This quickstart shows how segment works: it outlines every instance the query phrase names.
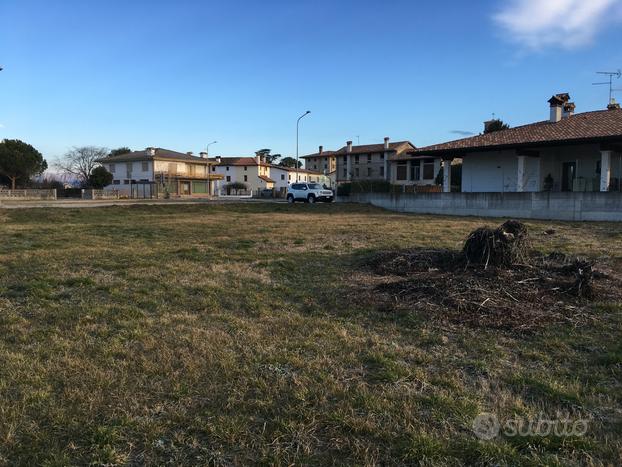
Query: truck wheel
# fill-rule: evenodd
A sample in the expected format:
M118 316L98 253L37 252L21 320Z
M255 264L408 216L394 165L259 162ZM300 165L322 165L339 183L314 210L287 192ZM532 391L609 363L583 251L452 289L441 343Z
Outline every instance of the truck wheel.
M308 201L311 205L312 204L316 202L316 200L315 196L311 194L311 195L308 196Z
M291 204L293 204L295 200L294 201L294 196L290 194L290 195L287 196L287 202Z

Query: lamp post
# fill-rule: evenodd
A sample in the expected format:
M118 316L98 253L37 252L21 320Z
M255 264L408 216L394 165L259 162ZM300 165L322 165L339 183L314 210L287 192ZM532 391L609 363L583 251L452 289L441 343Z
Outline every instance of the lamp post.
M306 116L311 113L308 109L305 113L298 118L296 128L296 182L300 181L299 180L299 176L298 172L299 166L299 126L300 120Z
M209 156L209 146L217 143L217 141L214 141L212 142L208 144L207 143L206 150L206 155Z

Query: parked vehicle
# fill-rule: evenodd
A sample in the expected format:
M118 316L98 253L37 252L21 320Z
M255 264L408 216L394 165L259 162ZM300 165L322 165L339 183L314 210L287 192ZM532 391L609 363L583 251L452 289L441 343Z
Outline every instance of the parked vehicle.
M317 183L295 183L288 186L287 195L287 201L292 204L296 201L302 201L310 203L315 203L316 201L333 202L333 194L332 190L324 188L323 186Z

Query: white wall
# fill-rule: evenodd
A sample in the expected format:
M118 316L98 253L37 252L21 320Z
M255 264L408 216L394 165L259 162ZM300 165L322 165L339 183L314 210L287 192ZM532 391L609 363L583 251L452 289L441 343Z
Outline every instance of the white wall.
M589 179L597 191L600 176L597 172L597 165L601 158L599 146L594 144L563 147L556 147L532 148L539 153L539 157L525 157L525 191L532 192L543 190L544 180L550 173L554 181L553 191L559 191L561 187L563 166L563 162L575 162L577 169L577 178ZM462 192L516 192L518 163L518 158L514 149L505 151L493 151L467 154L463 159L462 178ZM619 178L622 173L622 156L615 152L612 157L612 170L611 177Z

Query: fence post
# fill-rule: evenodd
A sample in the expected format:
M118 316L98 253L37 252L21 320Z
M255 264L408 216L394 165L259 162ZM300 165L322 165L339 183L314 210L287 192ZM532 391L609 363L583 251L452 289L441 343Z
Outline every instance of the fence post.
M52 192L52 194L53 200L57 200L57 189L53 189Z

